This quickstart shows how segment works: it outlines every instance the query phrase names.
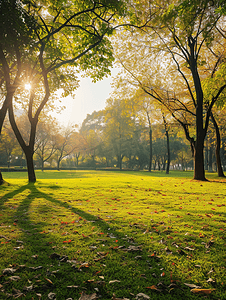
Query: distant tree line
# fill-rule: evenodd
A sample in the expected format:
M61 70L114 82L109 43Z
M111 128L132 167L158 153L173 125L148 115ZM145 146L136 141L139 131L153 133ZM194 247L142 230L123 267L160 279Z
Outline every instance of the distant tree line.
M39 122L35 143L34 162L35 168L43 170L48 169L70 169L89 168L93 169L100 168L139 170L148 170L167 171L168 154L170 151L170 170L194 170L193 161L191 149L179 126L174 123L168 124L169 138L169 149L167 149L167 140L164 122L160 122L157 116L152 125L152 160L150 169L150 139L148 122L146 125L143 119L139 120L139 113L137 111L135 121L130 111L126 115L122 109L120 114L111 114L109 113L115 111L115 107L109 104L106 108L98 112L94 111L92 114L88 114L81 127L76 126L64 127L58 124L56 120L47 117ZM15 169L17 170L26 169L26 160L23 152L14 134L9 122L5 122L3 127L0 148L0 166L5 170ZM214 127L212 124L209 129L205 142L205 169L211 172L216 170L216 157L215 153L216 143L216 138L214 134ZM226 150L226 126L224 122L221 126L222 138L221 157L224 170L226 169L226 162L225 158ZM26 120L26 115L20 115L17 120L25 139L29 132L29 127ZM116 103L121 106L123 101Z

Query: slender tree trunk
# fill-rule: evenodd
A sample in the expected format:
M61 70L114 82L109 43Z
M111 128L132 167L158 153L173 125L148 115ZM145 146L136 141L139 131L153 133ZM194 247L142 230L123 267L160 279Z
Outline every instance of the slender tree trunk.
M215 154L216 154L216 161L218 176L221 177L225 177L222 166L220 154L221 139L220 134L219 128L217 123L214 117L212 111L211 114L211 118L214 125L215 130L216 134L216 138L217 138Z
M167 126L166 117L165 119L164 113L162 113L163 119L165 130L167 141L167 163L166 174L169 174L170 162L170 149L169 136L169 132Z
M165 171L166 169L166 158L164 155L162 162L162 171Z
M209 156L208 142L208 138L206 141L205 156L205 170L208 170L209 163L209 159L208 154Z
M28 146L27 149L24 151L26 159L27 164L28 176L29 182L33 182L32 183L36 182L36 177L34 167L33 155L33 151L30 150Z
M170 148L169 135L168 130L166 130L167 144L167 161L166 174L169 174L170 164Z
M60 164L61 160L59 159L57 162L57 170L60 171Z
M212 168L213 162L213 152L212 145L210 145L209 152L209 159L208 172L213 172L213 166Z
M149 172L151 172L152 168L152 159L153 155L152 144L152 130L150 125L149 127L149 140L150 144L149 153Z

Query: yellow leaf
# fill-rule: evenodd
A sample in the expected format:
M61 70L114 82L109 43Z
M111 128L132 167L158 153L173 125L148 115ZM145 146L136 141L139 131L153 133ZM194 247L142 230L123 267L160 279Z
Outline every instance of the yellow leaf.
M209 294L216 289L193 289L190 291L196 294Z

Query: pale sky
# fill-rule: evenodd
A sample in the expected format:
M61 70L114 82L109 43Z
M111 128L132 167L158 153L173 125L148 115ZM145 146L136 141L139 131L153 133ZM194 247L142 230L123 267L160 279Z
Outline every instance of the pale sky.
M80 87L76 90L74 99L70 96L62 100L62 105L67 107L59 114L53 114L59 121L59 123L65 126L72 124L77 124L80 126L85 118L86 118L87 114L91 114L94 110L98 111L104 108L106 100L109 98L109 95L112 90L111 85L112 81L112 77L110 76L96 83L92 83L91 78L82 78L80 82ZM118 69L112 69L112 76L114 76L118 73Z

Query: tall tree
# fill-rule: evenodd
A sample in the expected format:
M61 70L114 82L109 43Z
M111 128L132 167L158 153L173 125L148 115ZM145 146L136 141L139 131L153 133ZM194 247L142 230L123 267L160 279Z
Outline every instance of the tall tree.
M24 80L30 81L31 87L27 111L31 128L29 142L30 143L26 144L20 132L15 119L13 102L11 101L9 107L9 117L11 125L20 144L26 156L28 171L28 177L30 182L36 182L33 160L35 137L38 122L40 115L50 98L50 93L60 87L65 88L65 93L73 91L77 85L71 83L76 81L75 72L84 72L86 76L90 76L95 81L102 78L108 73L113 60L112 49L108 36L112 35L114 27L119 24L118 21L119 17L124 15L125 11L124 1L105 0L99 1L86 0L70 1L65 5L65 0L55 1L52 0L48 1L27 1L25 7L30 15L34 15L38 25L35 31L35 38L36 42L33 48L30 49L31 55L27 60L27 63L23 70ZM3 57L7 63L7 57L4 53Z
M128 40L129 46L121 45L118 52L120 60L123 65L140 87L148 94L167 107L174 117L183 127L187 138L190 142L194 153L194 179L201 180L205 180L204 162L203 149L205 136L208 128L211 110L214 104L226 86L225 82L220 86L207 105L204 98L201 77L206 76L211 72L208 67L209 56L216 64L218 60L213 53L213 47L222 39L216 25L220 24L224 27L223 23L224 17L214 9L218 7L218 2L181 0L177 2L173 1L152 1L152 19L142 31L133 31L131 36ZM194 118L196 131L195 138L190 134L189 127L188 116ZM141 60L137 64L138 68L134 73L133 62L138 55ZM183 85L183 90L187 93L182 96L178 88L178 79ZM165 70L174 66L174 71L168 74L167 79ZM157 62L159 62L158 67L153 70L148 66ZM206 66L207 75L203 73L203 65ZM218 48L223 53L224 47ZM143 64L145 72L140 68ZM132 57L132 62L128 60Z
M29 49L32 45L34 40L33 32L35 27L35 19L24 9L21 1L13 0L2 0L0 3L0 74L0 88L2 92L1 94L0 123L0 135L3 124L9 106L12 101L14 93L20 84L23 69L22 65L29 53ZM4 183L3 182L2 174L0 172L0 184Z

